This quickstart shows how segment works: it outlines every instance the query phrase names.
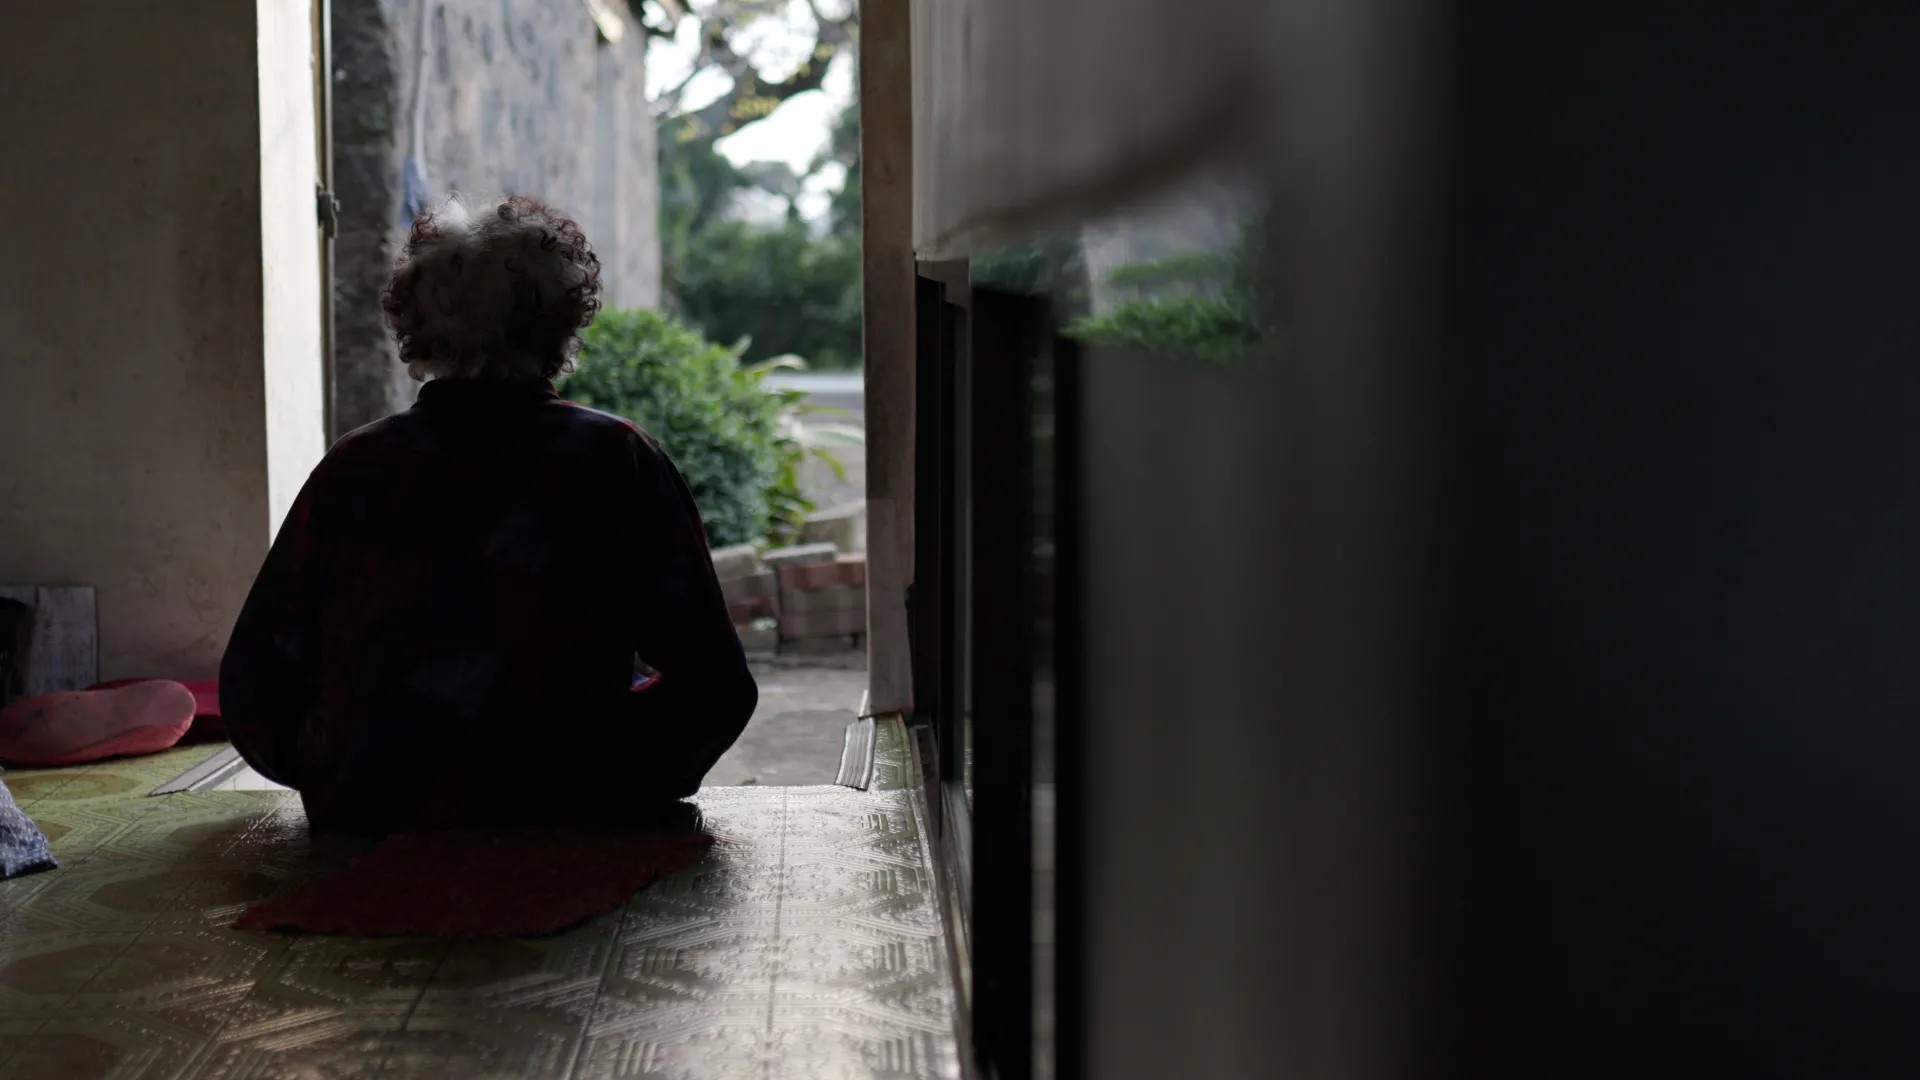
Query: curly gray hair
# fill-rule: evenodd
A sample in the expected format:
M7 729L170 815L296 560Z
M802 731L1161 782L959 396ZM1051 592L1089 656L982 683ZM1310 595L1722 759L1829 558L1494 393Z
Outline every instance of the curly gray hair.
M506 196L474 207L457 194L419 214L380 301L410 374L417 380L444 377L499 378L534 375L551 380L569 369L583 330L600 310L600 263L577 223L528 196Z

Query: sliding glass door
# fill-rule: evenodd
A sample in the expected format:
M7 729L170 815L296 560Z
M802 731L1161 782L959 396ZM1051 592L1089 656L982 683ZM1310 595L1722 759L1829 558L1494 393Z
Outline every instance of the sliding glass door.
M932 770L929 801L963 926L971 917L971 812L972 798L970 685L971 456L968 390L967 316L960 297L950 296L948 283L922 276L917 283L915 570L910 596L915 709L918 734Z
M1054 304L1035 294L921 277L918 296L916 567L912 593L916 715L927 762L941 865L957 917L956 937L969 1000L968 1024L982 1076L1005 1080L1054 1075L1057 823L1062 819L1056 749L1071 729L1075 649L1072 582L1074 431L1076 351L1056 335Z

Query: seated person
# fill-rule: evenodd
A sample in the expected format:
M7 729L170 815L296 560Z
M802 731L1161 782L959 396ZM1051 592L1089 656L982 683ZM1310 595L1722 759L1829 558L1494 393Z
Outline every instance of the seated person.
M558 399L554 387L599 306L599 264L577 224L529 198L515 197L473 207L454 199L418 217L381 301L408 372L425 383L413 408L343 436L315 469L287 515L234 629L221 669L221 708L234 745L259 774L300 791L313 829L371 833L482 825L608 822L689 796L747 724L758 695L711 563L703 526L684 480L659 446L631 422Z

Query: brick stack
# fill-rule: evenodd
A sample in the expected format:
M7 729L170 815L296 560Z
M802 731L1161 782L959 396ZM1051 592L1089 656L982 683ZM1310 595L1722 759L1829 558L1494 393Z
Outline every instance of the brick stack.
M824 651L857 647L866 630L866 559L864 554L836 554L832 559L780 568L780 601L779 634L783 651Z
M860 552L866 550L867 513L864 500L818 511L807 515L799 537L800 544L832 543L842 552Z
M848 543L864 546L864 504L814 514L801 540L821 539L759 554L750 543L713 550L712 558L732 619L748 652L825 653L858 648L866 631L866 559L864 553L845 551Z
M712 552L714 566L734 624L748 652L771 652L778 648L777 620L780 614L777 572L763 562L751 544L718 549Z

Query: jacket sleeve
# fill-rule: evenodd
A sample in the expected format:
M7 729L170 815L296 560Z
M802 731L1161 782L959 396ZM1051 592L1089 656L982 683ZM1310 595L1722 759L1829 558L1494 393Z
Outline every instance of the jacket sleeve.
M298 787L301 732L319 694L320 628L314 577L320 558L320 538L315 530L314 505L325 481L326 461L311 476L287 515L237 619L220 667L219 688L223 719L233 745L258 773L278 783Z
M633 457L639 555L634 637L639 658L659 673L659 681L642 695L648 716L673 740L676 778L668 784L688 793L742 732L757 703L757 688L714 570L702 521L689 489L676 467L650 438L640 434Z

